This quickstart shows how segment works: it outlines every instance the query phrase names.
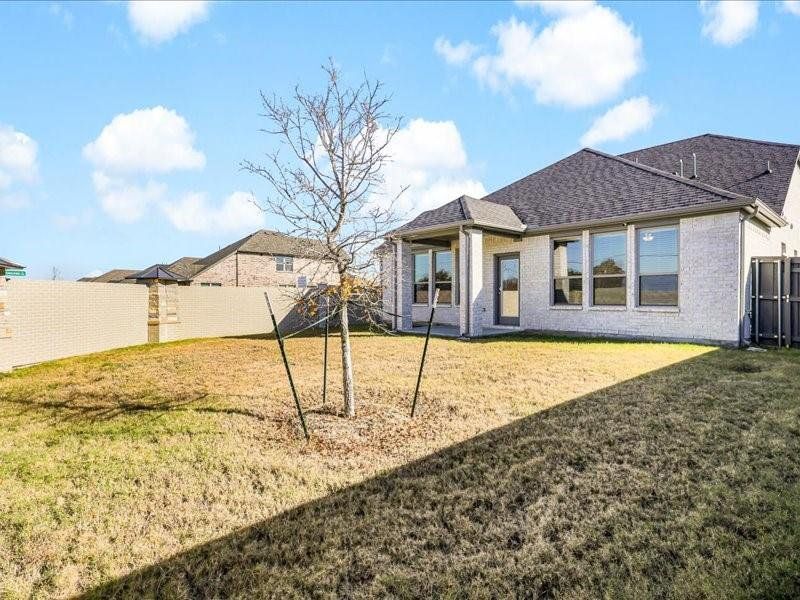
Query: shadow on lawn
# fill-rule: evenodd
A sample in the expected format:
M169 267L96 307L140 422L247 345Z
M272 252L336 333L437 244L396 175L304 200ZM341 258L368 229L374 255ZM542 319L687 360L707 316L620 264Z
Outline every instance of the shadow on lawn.
M264 420L265 416L246 409L222 406L218 407L198 404L209 398L209 393L193 394L184 394L176 393L168 398L155 399L151 396L116 393L110 397L107 391L95 392L81 390L75 392L65 400L36 400L8 397L2 397L3 403L19 407L17 416L39 413L51 416L65 422L80 420L93 421L108 421L120 416L138 413L149 413L156 415L172 412L190 411L202 413L239 415Z
M733 352L713 353L633 379L534 415L172 557L88 592L85 597L377 597L552 597L792 597L800 593L800 440L800 353L772 353L752 357ZM759 366L761 372L736 369L743 363Z

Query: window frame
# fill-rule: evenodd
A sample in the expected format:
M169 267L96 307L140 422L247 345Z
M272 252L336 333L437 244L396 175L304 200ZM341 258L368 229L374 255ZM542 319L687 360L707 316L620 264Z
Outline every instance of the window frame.
M575 309L583 307L585 299L584 281L585 271L585 253L583 232L572 235L555 237L551 237L549 250L550 256L550 306L558 308L570 307ZM577 275L556 276L555 269L555 245L559 242L579 242L581 250L580 255L581 273ZM555 282L562 279L573 280L577 280L581 282L581 301L578 303L562 302L556 302ZM569 271L569 261L567 258L567 274Z
M290 273L294 273L293 266L293 256L287 255L275 255L276 272ZM286 268L288 263L288 269Z
M411 283L412 287L412 306L429 306L431 301L431 254L430 250L426 250L422 251L412 251L412 279ZM426 262L428 271L427 278L427 289L428 287L427 301L423 303L421 302L417 302L416 289L418 285L424 285L421 283L417 284L416 267L417 263L416 258L423 255L426 257Z
M604 308L607 307L614 308L627 307L628 303L628 288L630 277L629 253L628 248L629 242L627 229L610 229L608 230L595 231L589 233L589 271L591 302L592 307ZM625 263L623 274L595 274L594 270L595 268L595 239L602 236L622 236L624 243L624 250L623 254ZM624 300L622 304L598 304L595 297L595 279L623 279Z
M638 226L635 229L635 238L636 282L635 293L636 307L646 310L674 310L680 308L681 300L681 277L680 273L681 257L680 249L681 239L681 232L680 223L674 222L670 223L654 224ZM648 304L642 303L641 296L641 278L649 275L642 275L641 268L641 253L640 232L650 230L666 230L669 229L674 229L676 233L676 250L675 254L676 260L676 271L673 273L659 273L656 275L674 275L676 278L676 300L674 304Z
M443 283L443 284L450 283L451 298L451 302L448 303L440 301L438 306L454 306L453 295L455 292L455 280L454 253L451 247L447 249L431 250L431 271L433 276L428 278L432 281L432 288L428 298L432 299L435 295L438 284ZM450 256L450 279L446 281L444 280L440 281L437 279L436 258L437 254L444 254L449 252Z

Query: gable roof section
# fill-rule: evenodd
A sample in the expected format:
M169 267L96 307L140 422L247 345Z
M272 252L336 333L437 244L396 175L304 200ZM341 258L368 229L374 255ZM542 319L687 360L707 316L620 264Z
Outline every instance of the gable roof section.
M800 155L800 146L732 137L713 134L702 135L626 153L621 157L639 162L669 173L679 172L682 158L685 177L693 177L693 152L697 158L697 181L705 183L750 197L758 198L778 214L782 214L791 178ZM771 172L766 169L768 160Z
M188 280L187 279L169 270L165 264L155 264L143 270L127 276L126 279L137 280L157 279L167 281L183 282Z
M438 208L424 212L408 223L395 230L397 233L410 230L424 229L456 223L481 225L490 228L520 232L526 227L510 207L466 196L462 196Z
M191 278L198 272L204 268L204 265L196 263L200 259L196 257L183 257L167 265L168 270L176 274L187 278Z
M133 281L126 279L131 275L136 273L136 270L128 269L113 269L97 277L88 279L87 281L103 283L134 283ZM82 279L87 280L87 277Z
M528 228L532 229L648 213L709 205L747 199L742 195L676 176L630 160L589 149L583 149L570 156L486 196L483 200L511 207Z

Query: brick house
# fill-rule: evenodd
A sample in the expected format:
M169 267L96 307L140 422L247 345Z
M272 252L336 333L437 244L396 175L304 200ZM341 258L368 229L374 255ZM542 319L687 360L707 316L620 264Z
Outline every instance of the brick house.
M12 270L20 270L25 268L24 266L20 265L2 257L0 257L0 277L5 277L5 273L7 269Z
M203 258L183 257L173 262L159 265L183 279L182 284L201 286L227 286L246 287L269 286L302 287L325 283L333 284L338 283L338 276L332 263L316 258L322 253L317 241L298 238L270 230L259 230ZM116 269L91 280L96 281L132 282L131 276L139 271Z
M800 146L707 134L615 156L587 148L479 199L462 197L420 215L391 233L382 260L383 298L396 330L410 330L429 316L432 296L438 288L440 298L435 320L443 333L473 337L514 329L717 343L731 345L747 343L750 325L750 264L753 256L797 256L800 246Z

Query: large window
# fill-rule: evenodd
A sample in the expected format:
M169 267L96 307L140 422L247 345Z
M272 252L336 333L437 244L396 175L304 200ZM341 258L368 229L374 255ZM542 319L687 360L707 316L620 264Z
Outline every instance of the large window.
M582 243L580 239L554 240L553 245L553 254L552 258L554 282L554 289L553 302L557 305L581 305L583 300L582 277L583 272L582 263Z
M643 306L678 306L678 226L639 229L637 233L638 247L639 304Z
M592 272L593 278L592 299L594 305L605 306L626 306L626 272L627 268L626 251L626 232L614 232L612 233L600 233L592 235Z
M439 304L451 305L453 300L453 252L449 251L437 251L433 253L434 261L434 276L435 289L439 291Z
M418 304L428 304L429 299L430 265L428 252L414 254L414 278L413 303Z
M275 256L276 264L276 271L281 272L293 272L293 257L289 256Z

